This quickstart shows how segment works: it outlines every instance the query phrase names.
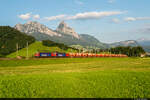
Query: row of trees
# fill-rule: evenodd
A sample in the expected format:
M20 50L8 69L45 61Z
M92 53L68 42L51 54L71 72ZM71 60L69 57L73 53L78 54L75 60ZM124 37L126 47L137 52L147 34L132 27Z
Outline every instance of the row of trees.
M127 46L129 47L120 47L122 46L118 47L112 48L110 50L111 53L116 54L125 54L129 56L130 57L138 57L142 54L145 54L145 52L143 48L141 46L133 47Z
M59 47L61 49L66 50L70 49L77 50L77 51L79 50L71 47L68 47L68 46L61 43L57 43L49 40L44 40L43 39L42 44L49 47Z
M143 48L139 46L135 47L129 47L131 46L126 47L121 46L117 47L116 47L108 49L94 49L86 50L86 53L104 53L119 54L124 54L130 57L138 57L142 54L145 54L145 52ZM84 52L84 50L82 49L79 51Z

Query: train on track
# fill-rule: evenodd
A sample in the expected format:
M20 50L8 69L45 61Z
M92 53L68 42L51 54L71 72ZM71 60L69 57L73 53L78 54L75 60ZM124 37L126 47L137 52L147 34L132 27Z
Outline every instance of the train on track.
M79 58L94 57L129 57L127 55L121 54L101 54L87 53L36 53L34 56L34 57L39 58Z

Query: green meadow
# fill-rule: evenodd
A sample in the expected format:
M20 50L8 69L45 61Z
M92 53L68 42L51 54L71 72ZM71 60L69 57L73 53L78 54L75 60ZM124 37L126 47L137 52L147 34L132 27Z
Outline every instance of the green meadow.
M77 52L75 50L71 49L66 50L60 49L60 48L56 46L57 47L48 47L43 45L42 42L36 41L36 42L31 44L30 46L29 44L28 51L29 49L28 54L29 57L33 57L35 53L39 52L40 51L44 51L55 52L56 51L65 53L72 52ZM26 57L27 55L27 48L24 48L18 51L18 56ZM15 53L12 53L6 56L8 58L15 58L17 56L17 52L13 52Z
M50 97L57 98L111 98L150 98L150 58L61 58L57 59L55 58L53 59L39 59L17 60L0 60L0 97L3 98L29 98L29 97L33 98L42 97L46 98Z

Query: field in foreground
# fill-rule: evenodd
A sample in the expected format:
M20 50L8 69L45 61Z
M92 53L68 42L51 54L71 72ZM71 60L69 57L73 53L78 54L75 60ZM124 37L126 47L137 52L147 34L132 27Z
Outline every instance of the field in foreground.
M107 98L150 98L150 59L148 58L91 58L75 58L69 59L48 59L16 60L0 60L0 97L57 97L61 97L59 98L66 97L64 98L73 97L93 97L100 98L98 97Z

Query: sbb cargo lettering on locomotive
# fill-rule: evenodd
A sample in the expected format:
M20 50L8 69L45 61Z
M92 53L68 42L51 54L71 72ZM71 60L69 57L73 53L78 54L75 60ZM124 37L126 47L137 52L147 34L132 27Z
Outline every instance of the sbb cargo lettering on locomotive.
M55 56L60 57L66 57L66 54L64 53L57 53L57 55Z
M43 57L50 57L51 55L51 53L40 53L40 56Z

